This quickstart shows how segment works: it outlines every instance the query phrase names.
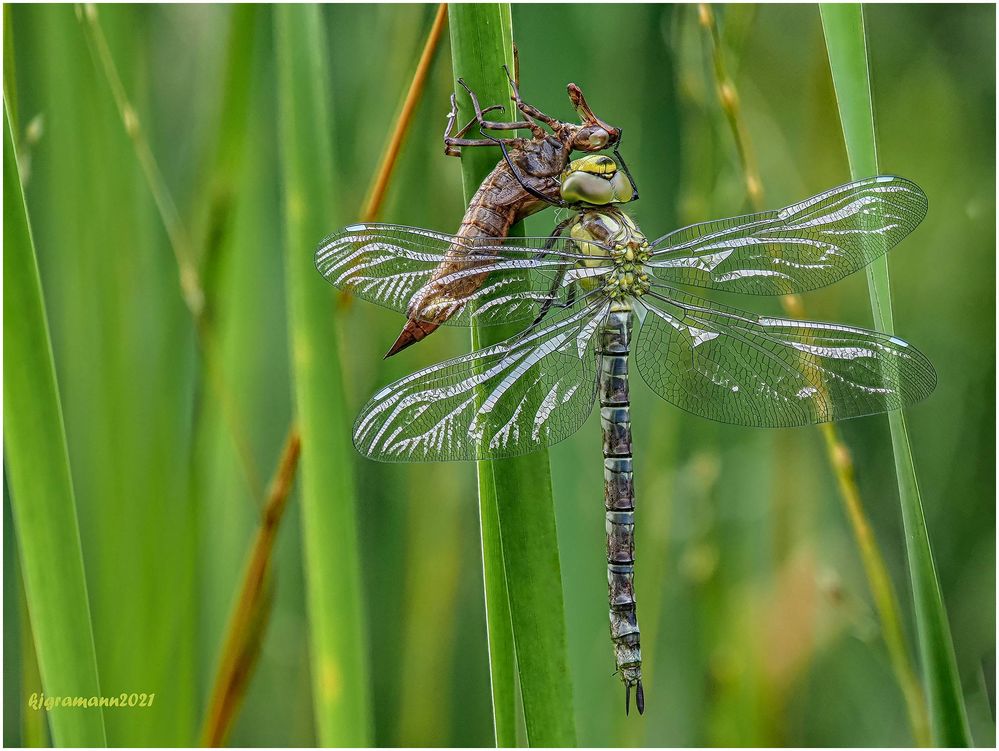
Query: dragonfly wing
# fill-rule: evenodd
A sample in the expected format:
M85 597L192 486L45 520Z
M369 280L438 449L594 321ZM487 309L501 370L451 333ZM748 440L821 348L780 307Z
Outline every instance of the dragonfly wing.
M716 288L734 292L767 295L799 293L830 284L869 264L895 246L919 224L927 211L927 198L917 185L899 176L877 176L844 185L782 209L694 225L661 237L652 244L652 255L648 264L654 276L666 282Z
M686 411L721 422L760 427L798 426L879 413L909 405L927 396L936 385L935 371L925 356L902 340L879 332L835 324L757 316L674 290L667 296L656 294L641 297L649 309L642 324L636 355L637 368L651 388L663 398Z
M577 431L591 411L596 391L596 358L593 337L606 316L607 302L599 301L503 342L423 369L382 389L366 404L354 426L354 444L361 453L380 461L442 461L504 458L528 453L559 442Z
M572 284L582 272L574 267L583 257L570 240L559 238L468 239L415 228L386 224L352 225L320 242L316 252L316 267L331 284L358 297L426 321L463 326L530 321L553 305L573 305L575 291ZM607 273L605 269L588 270L595 277Z

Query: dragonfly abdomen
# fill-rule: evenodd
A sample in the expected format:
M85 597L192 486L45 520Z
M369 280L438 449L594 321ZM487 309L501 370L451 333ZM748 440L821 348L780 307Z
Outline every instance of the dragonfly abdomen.
M626 712L630 703L631 688L636 688L636 705L640 713L644 712L644 696L641 679L640 633L637 618L634 590L634 498L632 444L628 374L628 363L632 327L630 306L625 302L614 305L602 326L598 351L600 364L599 385L604 464L608 580L611 636L614 646L617 669L626 687Z

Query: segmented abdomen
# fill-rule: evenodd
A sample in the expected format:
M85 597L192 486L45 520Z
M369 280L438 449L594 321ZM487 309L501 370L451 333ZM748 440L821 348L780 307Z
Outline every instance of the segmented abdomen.
M636 704L640 712L644 712L644 696L641 678L640 632L638 627L634 586L634 490L628 366L632 326L630 305L621 302L612 308L600 332L599 359L599 395L603 436L608 580L611 636L614 646L616 666L628 693L628 700L633 686L636 690Z

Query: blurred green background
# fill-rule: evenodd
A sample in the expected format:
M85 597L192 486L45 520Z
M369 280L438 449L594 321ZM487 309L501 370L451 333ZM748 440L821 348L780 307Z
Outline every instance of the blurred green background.
M168 237L103 75L72 6L5 6L5 75L50 324L76 494L102 690L157 692L154 709L105 713L112 745L186 745L197 741L229 611L291 416L273 22L268 6L241 10L250 26L244 64L226 78L233 6L100 6L99 20L183 225L203 259L212 352L222 377L213 381L183 298ZM911 736L855 545L818 430L746 430L698 420L660 401L635 380L638 582L648 712L625 719L608 639L599 420L551 452L578 736L581 745L910 745ZM928 218L890 257L897 331L929 356L940 372L937 392L908 413L916 465L976 745L995 745L995 10L994 6L885 6L866 8L881 169L916 180L930 197ZM473 465L378 465L355 456L374 739L378 745L489 745L493 742ZM695 221L746 212L747 204L735 144L718 104L707 41L694 6L519 5L512 9L524 98L552 115L574 120L564 84L579 83L597 114L626 131L624 152L643 196L632 211L650 237ZM782 206L850 179L817 6L716 6L728 66L737 86L769 206ZM357 219L433 17L435 6L339 5L321 9L329 40L336 202L327 208L330 232ZM275 600L260 658L229 742L235 745L315 744L298 508L293 497L278 543ZM443 157L441 139L453 79L445 33L380 219L452 232L463 211L459 161ZM468 348L467 332L447 330L388 362L380 359L402 323L396 314L362 303L340 304L330 289L351 415L381 384ZM911 647L914 631L887 421L876 416L846 423L841 430L855 457L860 491L900 598ZM45 715L26 709L26 695L40 689L4 486L4 744L45 743ZM810 317L870 326L866 279L861 274L804 298ZM555 219L549 211L528 220L528 234L547 234ZM246 116L225 125L221 113L236 101ZM301 247L302 263L312 264L313 247ZM231 210L217 227L218 200Z

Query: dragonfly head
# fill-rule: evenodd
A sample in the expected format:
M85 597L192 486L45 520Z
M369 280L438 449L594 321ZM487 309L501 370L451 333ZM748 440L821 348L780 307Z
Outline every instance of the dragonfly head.
M608 156L594 154L585 156L570 163L562 173L560 193L562 198L571 205L603 206L613 204L630 202L638 195L628 175L619 169L615 160Z
M567 87L568 93L581 122L580 126L568 125L572 150L591 153L611 149L632 186L634 195L629 200L638 200L638 189L620 152L620 148L623 138L623 129L612 126L596 116L586 101L580 88L575 83L569 83Z

